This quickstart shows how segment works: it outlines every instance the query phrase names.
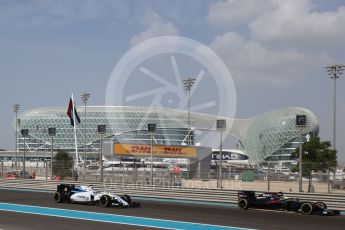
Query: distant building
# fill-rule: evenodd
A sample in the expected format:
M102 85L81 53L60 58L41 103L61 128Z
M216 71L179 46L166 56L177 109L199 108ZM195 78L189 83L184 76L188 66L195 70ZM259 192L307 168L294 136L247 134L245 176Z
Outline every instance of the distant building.
M84 134L84 120L83 107L77 108L82 121L77 127L77 140L79 152L85 148L89 155L98 153L100 145L100 137L97 133L97 125L102 124L106 125L106 133L103 138L107 142L137 144L150 144L150 137L147 133L147 123L157 123L157 133L154 139L154 144L166 146L176 146L189 144L194 145L194 130L205 130L216 131L216 119L226 119L228 126L225 132L236 137L242 145L243 152L252 161L258 162L268 158L274 160L288 160L292 152L297 146L299 131L295 125L295 115L307 115L307 125L302 130L303 136L309 135L314 136L318 134L318 121L315 115L308 109L296 107L281 109L269 112L247 119L235 119L206 114L191 112L191 125L192 129L190 133L186 111L165 108L122 106L107 107L103 106L87 106L87 113L86 136ZM73 128L66 114L66 108L37 108L19 114L20 124L20 129L29 129L29 136L26 140L26 148L28 152L38 152L50 151L51 139L47 132L48 128L52 127L56 128L56 135L54 139L54 150L61 149L74 151L75 142ZM20 135L20 130L18 130L18 148L23 150L23 139ZM84 144L85 137L88 142Z
M222 163L225 164L249 164L249 158L242 150L234 149L222 149ZM210 163L215 165L219 163L220 161L220 150L218 149L212 149L212 157L211 155L212 163Z

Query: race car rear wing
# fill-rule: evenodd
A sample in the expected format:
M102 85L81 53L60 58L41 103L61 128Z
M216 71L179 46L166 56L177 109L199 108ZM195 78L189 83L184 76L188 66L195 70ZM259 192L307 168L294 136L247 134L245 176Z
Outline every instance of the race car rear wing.
M57 191L61 193L68 193L75 189L75 185L73 184L58 184L57 187Z
M255 191L238 191L238 198L241 199L255 200Z

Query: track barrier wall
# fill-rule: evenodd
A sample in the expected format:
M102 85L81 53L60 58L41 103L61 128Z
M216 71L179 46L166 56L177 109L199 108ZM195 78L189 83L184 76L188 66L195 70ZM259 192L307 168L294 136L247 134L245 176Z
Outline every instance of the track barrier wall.
M218 203L237 204L237 194L238 190L216 189L194 189L172 186L152 186L145 184L132 184L118 183L109 179L103 183L94 181L93 183L87 182L87 183L93 186L96 190L128 194L135 197L174 199L189 201L200 201ZM77 185L84 184L86 182L76 181L52 181L27 179L23 180L17 179L12 180L0 179L0 188L15 189L26 189L34 191L41 191L52 192L56 190L56 185L62 183L72 183ZM335 194L307 193L289 193L284 193L286 197L294 198L298 198L301 200L317 202L315 201L322 201L326 203L329 208L334 209L345 210L345 194Z

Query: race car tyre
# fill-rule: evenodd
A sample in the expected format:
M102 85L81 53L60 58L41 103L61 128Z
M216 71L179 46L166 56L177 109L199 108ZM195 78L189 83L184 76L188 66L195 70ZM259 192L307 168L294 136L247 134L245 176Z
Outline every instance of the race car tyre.
M323 208L326 209L327 209L327 205L323 202L316 202L316 205L318 205Z
M311 203L307 202L305 204L304 202L301 206L301 210L302 214L309 215L313 213L313 205Z
M108 195L102 195L99 200L99 203L101 207L109 207L111 204L111 197Z
M64 200L63 194L59 192L55 192L54 195L54 201L57 203L62 203Z
M131 199L130 196L125 194L126 195L121 196L121 198L129 204L131 203Z
M241 209L248 209L248 201L245 199L240 199L238 202L238 207Z
M284 206L284 208L283 206L284 210L288 211L292 211L293 209L292 210L292 206L291 202L287 202Z

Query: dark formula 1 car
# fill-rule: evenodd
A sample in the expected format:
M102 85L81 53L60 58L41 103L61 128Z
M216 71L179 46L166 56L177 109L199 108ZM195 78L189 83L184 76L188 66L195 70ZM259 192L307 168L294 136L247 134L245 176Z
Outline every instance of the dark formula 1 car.
M340 211L336 210L331 210L327 209L326 203L320 202L300 201L299 199L285 198L282 192L271 192L261 193L257 196L254 191L238 191L238 207L242 209L254 208L263 209L280 210L287 211L300 212L309 215L313 214L322 215L340 215Z
M112 205L123 207L137 207L141 205L137 202L133 202L130 197L131 196L125 195L117 195L110 193L103 193L96 190L91 187L93 186L76 186L73 184L57 184L57 190L54 194L54 201L58 203L66 202L71 203L82 203L92 205L97 204L103 207L108 207Z

